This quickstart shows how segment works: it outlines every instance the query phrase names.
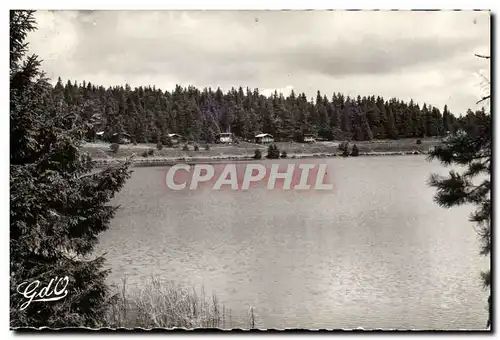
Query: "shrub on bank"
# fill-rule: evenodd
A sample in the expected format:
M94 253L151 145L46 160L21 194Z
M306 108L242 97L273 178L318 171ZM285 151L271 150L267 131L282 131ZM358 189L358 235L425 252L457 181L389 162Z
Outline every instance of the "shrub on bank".
M259 159L259 161L262 157L262 154L260 150L261 149L255 149L253 158L255 159Z
M182 149L184 151L189 151L189 146L186 144L185 144Z
M148 155L149 156L153 156L154 154L154 149L150 149L147 151Z
M356 157L359 156L359 150L357 146L356 145L355 143L352 148L351 155L352 156Z
M416 144L418 145L422 144L422 143L421 139L417 139Z
M275 144L271 144L268 148L268 151L267 158L272 159L278 159L280 156L280 152L278 148Z
M339 144L338 149L342 152L342 156L346 157L349 156L349 152L348 148L349 144L347 141Z
M119 144L117 143L111 143L113 144L109 144L111 145L109 146L113 154L116 154L118 152L119 148Z
M194 151L199 151L199 147L198 144L195 144L194 147Z
M287 158L287 153L284 149L281 153L281 156L279 157L283 158Z
M104 327L117 328L121 327L130 328L167 328L180 327L189 329L196 328L215 328L228 329L232 328L231 311L219 302L215 294L211 298L207 298L202 290L199 296L194 289L188 289L171 282L163 281L156 277L150 277L143 286L139 287L134 291L129 290L124 279L121 287L116 289L116 296L103 323Z

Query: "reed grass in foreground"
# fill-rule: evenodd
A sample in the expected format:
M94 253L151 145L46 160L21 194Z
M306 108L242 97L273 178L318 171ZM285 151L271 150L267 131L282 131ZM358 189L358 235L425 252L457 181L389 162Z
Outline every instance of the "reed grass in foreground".
M157 277L152 277L136 290L129 290L125 279L108 313L106 326L112 328L142 328L146 329L157 328L172 328L176 327L189 329L198 328L211 328L232 329L231 311L219 302L215 294L207 298L203 290L199 296L194 289L188 289L174 283L162 280ZM253 328L251 323L249 328Z

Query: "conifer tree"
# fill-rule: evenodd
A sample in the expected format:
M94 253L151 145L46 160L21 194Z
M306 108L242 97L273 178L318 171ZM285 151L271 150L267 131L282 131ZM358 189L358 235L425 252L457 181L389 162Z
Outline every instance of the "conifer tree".
M105 282L107 271L102 269L103 257L91 258L91 252L96 243L99 233L107 229L116 207L109 205L109 201L124 184L129 175L128 163L96 173L92 172L93 164L89 155L82 151L81 144L89 126L82 120L80 111L73 106L62 108L54 102L51 87L40 70L40 62L36 55L26 56L27 48L26 35L35 29L34 11L10 11L10 249L10 327L65 327L76 326L99 327L110 299L109 292ZM45 286L56 276L69 278L68 295L62 300L43 303L32 302L25 310L20 307L27 300L17 292L18 285L24 282L30 283L38 279Z
M443 115L443 134L444 134L449 131L450 131L450 120L449 113L447 105L444 106Z
M398 138L398 134L395 125L394 113L392 107L392 105L387 105L386 112L386 129L388 137L392 139L396 139Z
M475 116L474 129L460 131L453 135L449 135L443 139L442 143L433 149L429 155L429 160L437 159L446 166L455 165L465 168L462 172L451 170L446 178L435 174L430 176L429 184L438 189L434 200L441 206L448 208L468 203L476 206L476 210L471 215L469 220L475 223L475 229L480 238L481 244L480 255L489 256L491 252L491 213L492 209L491 200L492 139L491 120L491 115L485 113ZM491 282L491 272L489 271L481 273L484 288L490 288ZM488 300L489 308L489 317L487 323L487 327L491 325L491 316L492 306L491 293ZM482 100L490 100L488 95Z

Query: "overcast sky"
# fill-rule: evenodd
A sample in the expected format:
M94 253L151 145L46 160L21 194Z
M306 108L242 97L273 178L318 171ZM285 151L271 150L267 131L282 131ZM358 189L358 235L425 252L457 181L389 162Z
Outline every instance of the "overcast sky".
M474 53L490 55L490 12L454 11L433 12L343 11L137 11L39 11L36 15L39 30L29 35L30 49L44 59L43 68L54 81L60 76L64 80L90 81L95 84L107 86L127 83L132 86L155 85L163 90L172 89L176 84L227 89L240 86L257 87L266 94L278 89L286 94L293 88L297 93L304 92L311 98L319 90L330 98L334 91L352 95L381 95L387 98L396 97L406 101L412 98L419 103L426 102L440 108L447 104L456 115L476 107L475 103L482 94L480 73L488 75L489 61L474 57Z

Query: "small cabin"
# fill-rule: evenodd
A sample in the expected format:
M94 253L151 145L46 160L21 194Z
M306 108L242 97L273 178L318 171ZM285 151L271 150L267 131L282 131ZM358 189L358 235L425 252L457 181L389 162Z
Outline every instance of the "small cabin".
M104 131L99 131L97 132L96 133L96 139L101 140L105 139L104 138Z
M118 133L115 133L111 135L112 142L118 143L121 144L127 144L131 143L131 136L127 133L122 133L120 134L120 138L118 138Z
M177 144L181 142L183 138L180 134L173 133L169 133L168 136L173 144Z
M255 136L255 142L261 144L273 143L274 141L274 139L272 135L266 133L262 133Z
M217 135L217 143L233 143L234 141L234 137L233 133L219 133L221 134Z
M309 135L304 135L304 142L307 143L315 143L316 141L316 139L314 135L311 135L307 134Z

